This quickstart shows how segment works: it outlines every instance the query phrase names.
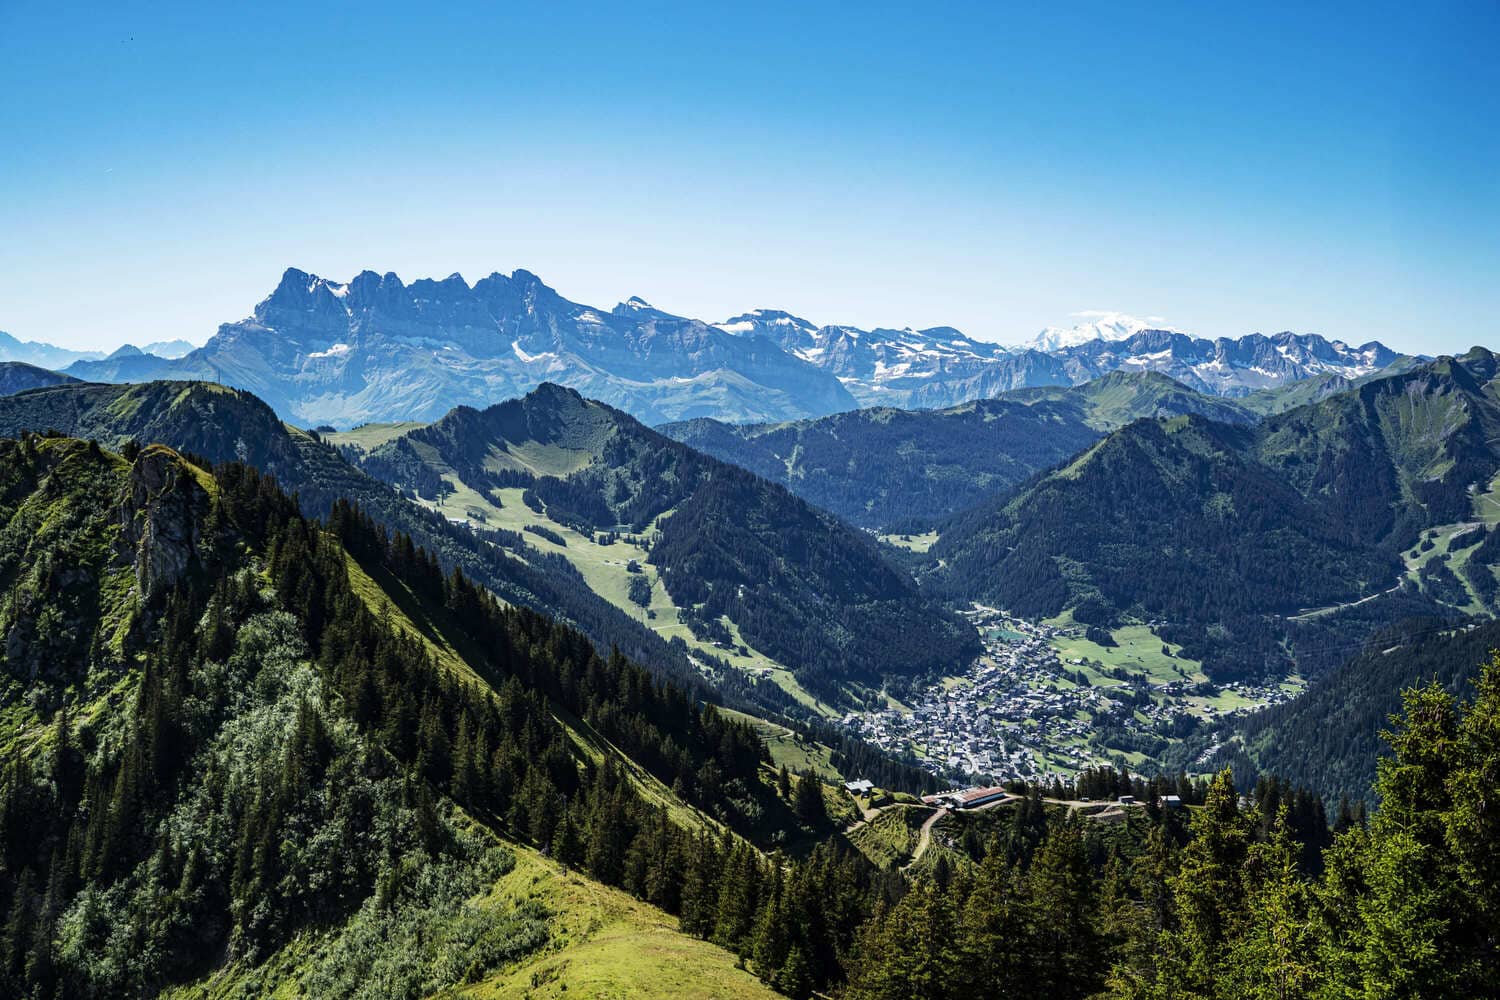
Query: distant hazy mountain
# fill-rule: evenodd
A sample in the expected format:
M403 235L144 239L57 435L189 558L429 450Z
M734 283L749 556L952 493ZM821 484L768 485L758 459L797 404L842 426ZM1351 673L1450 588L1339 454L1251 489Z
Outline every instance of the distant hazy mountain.
M215 381L253 391L289 420L308 426L435 419L455 405L485 406L522 395L545 380L565 385L653 424L699 418L755 423L813 418L863 407L943 408L1023 388L1078 385L1115 371L1157 371L1199 392L1234 398L1311 379L1352 382L1381 371L1401 357L1378 342L1355 346L1317 336L1286 333L1207 340L1117 313L1088 313L1071 329L1048 328L1018 349L975 339L952 327L863 329L815 323L780 310L755 310L713 325L665 312L634 296L608 310L568 301L528 271L490 275L471 286L457 274L405 284L395 274L364 271L346 284L289 268L276 289L240 322L224 324L202 349L181 340L122 347L110 354L70 351L0 335L0 358L56 369L88 381L135 382L168 379Z
M103 358L105 353L94 351L75 351L40 342L22 341L0 330L0 361L14 361L54 370L62 368L77 360Z
M758 310L722 322L718 328L737 335L765 337L800 359L834 374L863 406L889 405L903 407L944 405L992 395L1012 385L995 379L995 372L1008 369L1009 352L999 344L977 341L950 327L863 330L845 326L817 327L805 320L780 311ZM1060 374L1046 382L1062 381Z
M86 382L137 383L163 379L214 381L217 376L212 366L202 361L187 360L185 356L174 359L145 352L130 345L124 345L105 358L78 360L67 366L65 372Z
M67 375L19 362L0 362L0 396L6 396L30 389L74 382L76 380Z
M802 360L830 371L863 406L930 408L950 406L1020 388L1079 384L1115 371L1157 371L1201 392L1233 397L1314 377L1359 378L1381 370L1400 357L1376 342L1354 347L1316 335L1284 333L1208 340L1172 330L1150 328L1142 321L1120 314L1101 314L1069 330L1046 329L1027 345L1011 350L994 343L977 341L952 328L863 330L846 326L819 326L785 312L758 310L728 319L718 327L733 334L765 336Z
M1252 334L1236 339L1221 338L1208 340L1173 331L1146 329L1118 342L1098 340L1055 352L1075 375L1096 376L1110 370L1150 370L1164 373L1192 388L1222 396L1234 397L1315 377L1341 376L1352 379L1375 373L1396 361L1400 355L1376 341L1355 347L1312 334L1302 335L1285 332L1272 335Z
M179 339L164 341L159 341L146 344L141 349L142 353L149 354L168 359L174 359L182 357L196 349L196 345L186 340Z
M1233 423L1250 423L1254 418L1230 401L1197 393L1155 372L1117 372L1081 386L1025 389L940 410L868 409L782 424L736 425L705 419L664 425L658 430L691 446L780 483L806 499L866 528L907 528L957 511L1067 458L1109 431L1139 417L1199 413Z
M1046 327L1034 337L1018 346L1024 349L1048 352L1089 343L1096 340L1119 341L1147 329L1172 329L1118 312L1090 312L1075 314L1084 321L1067 328L1055 327Z
M733 336L701 322L667 314L634 297L608 311L568 301L528 271L491 275L471 286L459 275L404 284L395 274L366 271L344 284L289 268L275 290L245 320L224 325L205 346L172 363L149 365L149 372L90 370L96 378L207 378L254 391L283 415L301 423L346 426L373 420L435 419L456 405L484 406L523 394L545 380L562 383L654 422L709 414L739 420L789 419L854 408L855 402L834 377L760 338Z

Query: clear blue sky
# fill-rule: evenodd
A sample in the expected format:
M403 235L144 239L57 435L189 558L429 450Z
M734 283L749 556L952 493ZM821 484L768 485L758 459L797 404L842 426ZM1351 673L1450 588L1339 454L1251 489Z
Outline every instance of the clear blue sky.
M340 279L367 267L413 278L530 268L572 299L607 307L635 293L665 309L715 320L758 305L787 308L820 323L957 326L979 337L1014 342L1081 309L1123 310L1211 336L1292 329L1434 353L1500 342L1500 4L1358 6L1314 11L1256 5L1069 5L1065 13L939 5L801 4L726 12L714 4L591 6L317 4L65 5L0 0L0 328L24 338L95 347L181 336L199 341L251 310L289 264Z

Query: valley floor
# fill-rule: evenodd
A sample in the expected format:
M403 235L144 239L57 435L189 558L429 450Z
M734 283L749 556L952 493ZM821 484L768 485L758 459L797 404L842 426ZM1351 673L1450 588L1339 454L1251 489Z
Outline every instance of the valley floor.
M888 752L911 752L933 773L957 771L1006 779L1048 780L1069 777L1088 767L1124 764L1134 771L1148 765L1187 765L1204 758L1213 749L1205 730L1216 720L1287 700L1304 686L1295 676L1277 684L1212 684L1197 664L1157 637L1148 623L1115 629L1110 646L1090 641L1072 620L1027 621L977 604L967 614L983 638L985 653L962 675L943 679L917 698L912 708L848 713L842 721L851 731Z

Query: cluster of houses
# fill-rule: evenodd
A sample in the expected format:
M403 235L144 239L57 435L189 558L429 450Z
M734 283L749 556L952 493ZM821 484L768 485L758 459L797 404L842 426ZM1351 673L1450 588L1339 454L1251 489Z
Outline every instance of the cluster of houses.
M849 713L842 720L845 727L879 748L898 754L910 753L935 774L958 772L1046 782L1087 767L1110 763L1117 751L1092 744L1098 716L1108 715L1126 731L1158 732L1185 714L1215 715L1215 711L1191 680L1146 684L1144 676L1135 680L1161 699L1123 709L1118 695L1133 684L1123 681L1092 685L1071 683L1077 664L1063 663L1053 643L1064 631L976 605L970 616L985 643L985 655L974 662L962 679L930 687L908 712L896 709ZM1233 690L1258 707L1283 701L1290 696L1277 685L1225 684L1224 690Z
M868 742L894 753L911 753L935 774L956 771L1045 781L1105 761L1087 747L1092 725L1079 712L1098 712L1103 706L1104 694L1087 687L1064 687L1047 682L1063 670L1044 634L986 636L986 655L977 660L958 684L934 686L907 712L894 709L846 714L842 723Z

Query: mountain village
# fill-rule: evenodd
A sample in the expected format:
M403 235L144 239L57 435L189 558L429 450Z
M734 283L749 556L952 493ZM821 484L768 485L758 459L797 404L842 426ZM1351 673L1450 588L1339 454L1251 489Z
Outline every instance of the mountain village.
M1168 746L1204 722L1284 702L1298 689L1295 683L1273 684L1225 683L1221 688L1190 677L1162 679L1060 653L1061 640L1080 638L1083 627L1030 622L978 604L964 615L977 627L986 649L963 676L947 678L929 688L911 707L847 713L841 722L850 732L891 753L914 755L931 773L949 775L959 773L1005 780L1051 781L1100 764L1136 768L1154 755L1104 744L1098 737L1102 725L1125 731L1137 746Z

